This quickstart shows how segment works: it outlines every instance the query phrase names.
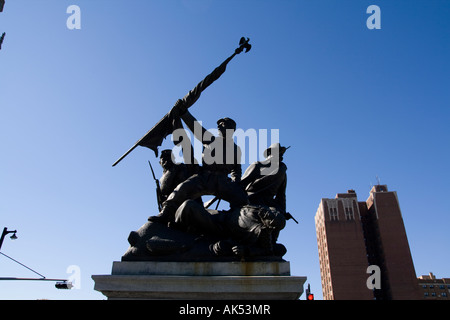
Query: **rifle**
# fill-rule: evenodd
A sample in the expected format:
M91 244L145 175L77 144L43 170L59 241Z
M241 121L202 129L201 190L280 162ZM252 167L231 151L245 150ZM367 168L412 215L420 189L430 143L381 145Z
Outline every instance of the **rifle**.
M151 164L149 160L148 161L152 174L154 181L155 179L156 187L156 191L158 207L159 213L162 209L162 195L159 181L155 176L155 174Z

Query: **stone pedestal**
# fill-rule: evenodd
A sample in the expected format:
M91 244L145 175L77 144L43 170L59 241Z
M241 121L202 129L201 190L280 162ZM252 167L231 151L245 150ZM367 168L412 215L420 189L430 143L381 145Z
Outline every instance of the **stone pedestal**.
M158 262L154 261L126 262L121 262L114 262L111 275L93 275L92 277L95 282L94 289L101 292L109 299L171 299L194 300L297 300L303 292L303 286L307 277L290 276L290 262Z

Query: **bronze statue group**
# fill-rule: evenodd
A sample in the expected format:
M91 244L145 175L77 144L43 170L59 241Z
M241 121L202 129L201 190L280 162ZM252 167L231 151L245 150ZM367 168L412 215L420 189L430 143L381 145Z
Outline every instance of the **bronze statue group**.
M117 164L137 146L144 146L154 150L156 155L164 139L171 133L175 144L182 147L184 163L174 163L172 150L163 150L159 159L164 173L158 182L158 202L159 214L149 217L147 222L137 231L132 231L128 239L130 247L121 260L150 260L185 261L235 259L246 259L267 260L280 259L286 252L284 245L277 243L279 234L290 218L297 222L286 210L286 202L287 168L283 161L283 156L287 149L278 143L272 144L264 153L265 160L252 163L242 175L241 150L235 143L233 138L236 128L236 122L228 117L217 120L218 136L214 135L203 127L188 110L199 98L202 92L225 72L227 64L239 53L252 49L248 39L242 37L235 52L185 96L177 101L170 111L154 127L120 158L113 165ZM201 166L197 163L190 140L183 126L182 121L194 133L194 137L202 143L203 148ZM217 210L219 202L223 200L229 203L229 210ZM207 194L215 197L204 205L201 198ZM209 208L216 200L217 205L215 210Z
M208 250L211 256L245 259L251 257L255 258L282 257L286 252L284 245L277 243L279 234L291 216L286 211L286 202L287 168L283 161L283 156L287 148L275 142L264 152L265 160L252 163L242 175L240 148L234 143L233 136L237 124L231 118L224 118L217 121L218 135L214 136L204 128L199 129L194 127L201 125L183 105L179 99L170 113L173 118L179 117L192 132L200 132L202 136L195 136L203 143L202 165L197 164L190 151L184 163L175 163L171 149L161 151L160 162L163 172L160 182L161 210L159 214L148 218L149 224L157 224L173 231L194 236L191 246L200 240L209 243ZM148 235L146 247L150 256L167 256L180 250L184 252L189 251L189 241L174 241L164 232L159 231ZM229 202L229 210L208 209L213 201L223 201ZM215 198L206 204L201 200L204 195L211 195ZM214 152L214 159L223 161L208 161L207 156ZM187 147L188 138L185 134L183 147ZM266 168L273 168L271 172L267 172Z

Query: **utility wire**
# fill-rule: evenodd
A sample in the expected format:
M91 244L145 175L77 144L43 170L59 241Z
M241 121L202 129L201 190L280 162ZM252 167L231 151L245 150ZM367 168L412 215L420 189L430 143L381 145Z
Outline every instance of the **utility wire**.
M44 280L46 277L32 269L16 260L1 252L0 253L1 254L6 257L17 263L22 266L37 274L43 278Z

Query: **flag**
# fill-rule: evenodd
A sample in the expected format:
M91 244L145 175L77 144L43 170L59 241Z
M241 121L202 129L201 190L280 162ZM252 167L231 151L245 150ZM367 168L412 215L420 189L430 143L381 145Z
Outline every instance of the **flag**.
M177 117L173 117L169 111L152 129L151 129L140 139L136 142L134 146L127 151L124 155L115 162L112 166L114 166L138 146L141 146L149 148L155 152L155 156L158 157L158 147L162 145L163 140L175 130L182 127L181 120ZM218 67L200 82L181 99L183 102L183 106L187 109L193 105L199 98L202 92L222 75L225 71L227 65L238 52L235 52Z

